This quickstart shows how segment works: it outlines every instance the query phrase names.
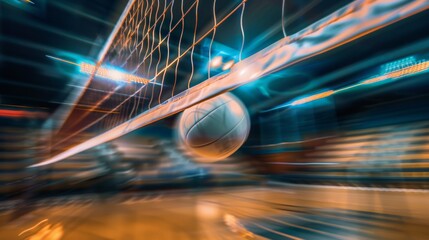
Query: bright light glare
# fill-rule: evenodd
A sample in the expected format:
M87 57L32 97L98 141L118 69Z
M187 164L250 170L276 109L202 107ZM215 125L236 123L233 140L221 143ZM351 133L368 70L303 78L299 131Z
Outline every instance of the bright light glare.
M223 65L222 70L226 71L227 70L231 69L235 63L235 61L233 60L231 60L229 61Z
M143 84L147 84L151 81L149 79L141 78L141 77L130 74L128 74L119 70L112 68L108 68L101 66L96 69L96 66L92 64L87 63L83 63L79 64L71 61L48 55L46 55L46 57L58 61L77 66L79 67L81 72L84 73L91 75L96 71L98 71L94 74L99 77L116 81L133 82L141 83Z
M115 70L111 70L108 72L109 74L110 79L116 80L118 81L123 80L124 74L119 71Z
M215 57L214 57L210 63L210 66L213 68L219 68L222 64L223 59L222 56L217 56Z
M99 77L113 80L117 81L134 82L146 84L148 84L150 80L122 72L118 70L108 68L104 67L100 67L97 70L95 74ZM94 74L96 68L94 65L86 63L82 63L81 62L80 67L81 72L89 74Z

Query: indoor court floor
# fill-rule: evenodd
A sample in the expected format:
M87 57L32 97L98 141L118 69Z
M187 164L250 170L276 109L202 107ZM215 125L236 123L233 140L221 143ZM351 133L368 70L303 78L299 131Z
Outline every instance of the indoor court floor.
M44 239L49 236L49 239L223 239L425 239L429 234L429 221L428 190L381 189L294 185L283 185L272 187L251 187L207 190L202 191L145 193L139 195L89 196L77 198L68 198L45 200L36 204L38 206L17 218L10 219L14 212L4 212L0 229L2 239Z

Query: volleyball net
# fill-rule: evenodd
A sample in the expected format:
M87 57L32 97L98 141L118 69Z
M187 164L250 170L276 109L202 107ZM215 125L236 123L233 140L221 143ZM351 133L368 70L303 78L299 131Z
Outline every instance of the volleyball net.
M429 4L426 0L409 1L405 0L386 1L380 0L353 1L301 30L289 35L286 31L291 18L298 17L318 5L322 1L314 0L306 4L294 14L285 14L288 4L288 0L266 1L242 0L238 1L220 0L130 0L100 55L97 63L82 65L81 71L89 74L89 80L77 99L75 105L84 107L74 107L66 115L61 127L52 135L51 154L46 160L31 167L37 167L55 163L73 155L124 135L132 131L170 116L196 104L307 59L331 50L351 41L427 9ZM264 34L253 34L259 28ZM261 11L262 6L269 10Z

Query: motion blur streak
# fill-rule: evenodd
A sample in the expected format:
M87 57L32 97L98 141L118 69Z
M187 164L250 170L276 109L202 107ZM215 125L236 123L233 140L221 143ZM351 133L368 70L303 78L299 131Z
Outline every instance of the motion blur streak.
M365 85L382 82L388 80L396 80L405 77L411 76L417 74L422 74L426 72L429 68L429 61L420 61L419 63L414 63L410 66L402 67L398 70L390 71L382 74L382 75L365 80L360 82L353 85L347 86L339 89L326 91L324 92L315 94L307 97L303 97L290 103L287 103L265 111L266 112L283 108L293 106L304 104L332 96L334 94L340 93L346 91Z
M40 31L40 34L48 32L51 33L55 34L55 35L64 37L80 42L94 46L99 46L99 44L90 40L83 36L79 36L79 35L73 33L67 32L63 30L48 26L49 25L40 24L26 21L21 18L13 18L14 22L21 24L26 24Z
M23 231L17 235L20 236L25 233L34 229L35 228L36 228L43 223L48 221L48 219L45 219L41 221L32 227Z
M0 117L13 118L44 118L46 117L46 113L40 112L35 112L18 110L14 110L0 109Z
M57 7L65 10L83 17L86 18L102 23L112 27L115 25L110 22L109 22L104 19L99 18L94 16L90 14L79 10L71 6L69 5L71 4L65 4L59 1L51 1L50 3L56 6Z
M310 96L311 97L302 98L304 99L297 100L291 103L292 106L297 105L303 104L320 99L331 96L333 93L334 95L334 91L330 90L330 91L325 92Z
M27 3L36 4L30 0L22 0Z
M429 61L425 61L414 65L412 66L401 69L387 74L386 75L370 79L363 82L363 84L369 84L379 82L384 80L400 78L406 76L412 75L414 74L421 73L428 70L429 68Z

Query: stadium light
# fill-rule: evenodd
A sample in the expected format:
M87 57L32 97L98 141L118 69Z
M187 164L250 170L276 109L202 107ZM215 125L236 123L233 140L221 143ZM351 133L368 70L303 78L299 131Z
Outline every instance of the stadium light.
M117 70L117 69L102 67L102 66L97 68L97 70L96 71L96 66L91 64L86 63L82 63L80 64L79 64L81 73L82 72L91 75L95 73L95 75L99 77L116 81L133 82L141 83L144 84L148 84L150 80L143 78Z
M48 55L45 56L48 58L73 65L78 66L80 70L80 72L91 75L94 74L99 77L102 78L117 81L128 82L126 83L134 82L144 84L148 84L151 80L134 75L130 74L115 68L102 66L98 67L92 64L83 62L79 64L74 62L59 58Z

